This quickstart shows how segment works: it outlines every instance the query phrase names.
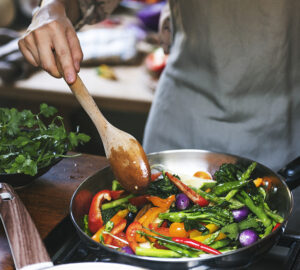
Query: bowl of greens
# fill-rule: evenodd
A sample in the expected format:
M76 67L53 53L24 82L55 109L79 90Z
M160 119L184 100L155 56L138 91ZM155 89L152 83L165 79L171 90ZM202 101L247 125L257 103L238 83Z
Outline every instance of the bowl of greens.
M63 157L69 157L66 153L79 145L89 141L90 137L84 133L74 132L67 132L63 122L63 117L59 116L55 107L42 103L38 113L34 113L29 110L24 110L20 111L15 108L0 108L0 181L8 183L15 187L22 186L27 184L36 178L47 172L50 168L60 161Z

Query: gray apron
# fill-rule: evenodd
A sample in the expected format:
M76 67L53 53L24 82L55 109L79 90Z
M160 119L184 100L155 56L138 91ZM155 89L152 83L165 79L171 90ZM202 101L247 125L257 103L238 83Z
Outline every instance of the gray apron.
M241 155L258 161L275 170L300 154L300 15L300 0L170 0L171 16L173 31L173 42L168 64L160 79L146 126L143 144L146 153L170 149L203 149Z

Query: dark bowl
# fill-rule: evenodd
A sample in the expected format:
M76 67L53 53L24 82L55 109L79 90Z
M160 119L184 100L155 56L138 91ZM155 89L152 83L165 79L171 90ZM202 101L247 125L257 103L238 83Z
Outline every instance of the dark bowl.
M51 169L52 167L60 161L62 160L62 157L60 157L52 160L50 164L44 167L39 168L36 175L33 176L22 173L14 173L10 174L4 173L0 173L0 182L4 182L9 184L13 186L15 188L19 188L29 184L37 178L41 176Z

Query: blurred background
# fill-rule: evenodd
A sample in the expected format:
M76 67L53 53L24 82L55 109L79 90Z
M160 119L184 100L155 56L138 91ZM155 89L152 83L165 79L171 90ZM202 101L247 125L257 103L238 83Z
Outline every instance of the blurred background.
M144 128L155 90L158 79L165 66L167 58L159 44L158 37L158 29L159 17L166 2L159 0L123 0L118 7L108 19L92 26L84 26L78 33L84 56L80 75L105 117L115 126L130 133L142 142ZM64 118L67 129L74 131L79 126L81 132L89 134L92 138L90 142L77 151L81 152L104 155L104 150L98 134L92 123L75 98L63 80L53 78L45 72L32 66L27 63L18 49L17 40L24 32L30 23L32 15L38 5L39 0L0 0L0 106L21 109L29 109L35 112L39 110L39 105L43 102L56 107Z

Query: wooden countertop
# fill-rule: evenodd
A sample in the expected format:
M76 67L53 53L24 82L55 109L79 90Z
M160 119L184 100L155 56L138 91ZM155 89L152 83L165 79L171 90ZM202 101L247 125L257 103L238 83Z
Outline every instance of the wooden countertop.
M34 222L42 238L45 238L50 231L69 213L69 204L73 193L80 183L87 178L108 165L108 163L105 157L84 154L75 158L65 158L48 171L48 172L27 186L17 190L18 194L31 215ZM8 242L1 222L0 227L0 270L15 270Z
M98 76L95 67L87 68L82 68L79 74L99 107L103 109L133 112L137 112L148 113L154 96L153 85L154 83L142 64L138 66L116 66L112 67L118 79L115 81L102 78ZM44 101L57 103L62 105L73 106L79 106L79 104L71 92L68 86L63 79L56 79L44 71L39 71L31 76L30 78L18 81L14 84L0 86L0 97L19 99L25 101Z

